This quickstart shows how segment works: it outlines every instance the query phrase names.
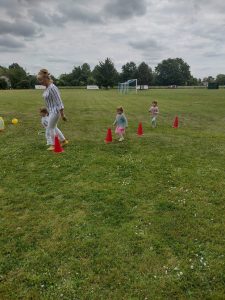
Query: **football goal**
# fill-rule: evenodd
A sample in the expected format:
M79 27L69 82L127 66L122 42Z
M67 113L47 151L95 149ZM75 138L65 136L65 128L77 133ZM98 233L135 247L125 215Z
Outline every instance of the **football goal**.
M123 94L127 94L128 93L133 92L137 93L137 79L131 79L123 83L119 83L118 86L118 91Z

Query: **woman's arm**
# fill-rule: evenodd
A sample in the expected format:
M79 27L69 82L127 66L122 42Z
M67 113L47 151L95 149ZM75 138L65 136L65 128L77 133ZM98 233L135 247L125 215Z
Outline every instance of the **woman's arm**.
M67 118L64 113L64 108L63 108L60 110L60 114L63 121L67 121Z

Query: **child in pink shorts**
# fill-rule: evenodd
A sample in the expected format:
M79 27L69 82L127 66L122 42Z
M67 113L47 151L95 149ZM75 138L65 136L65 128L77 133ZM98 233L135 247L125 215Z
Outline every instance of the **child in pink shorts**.
M116 111L117 113L116 118L113 124L114 125L116 125L115 133L119 136L119 140L120 142L124 140L125 128L128 127L128 122L126 117L123 112L123 107L121 106L122 107L118 107Z

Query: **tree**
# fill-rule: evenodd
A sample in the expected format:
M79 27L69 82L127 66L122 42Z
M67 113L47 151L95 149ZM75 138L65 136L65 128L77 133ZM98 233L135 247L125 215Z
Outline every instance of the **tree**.
M12 87L12 88L16 88L17 84L23 80L25 80L27 76L26 72L19 64L15 63L14 63L9 66L7 74L10 80Z
M24 79L22 80L16 84L15 88L22 89L29 89L30 87L30 83L28 79Z
M8 85L7 81L2 77L0 77L0 89L7 89Z
M203 78L203 83L204 85L208 85L208 83L214 83L215 82L215 78L211 76L210 76Z
M188 81L191 78L190 67L187 63L184 62L182 58L177 58L173 59L169 58L170 59L164 60L160 63L159 63L155 69L155 71L157 75L157 80L160 86L161 85L186 85Z
M113 62L109 59L111 58L106 58L105 62L99 62L99 65L98 65L94 68L93 75L96 82L99 87L103 86L104 88L113 87L118 81L118 73L114 66Z
M192 76L191 76L189 80L187 81L187 85L190 86L198 86L199 84L199 80L196 78Z
M80 85L81 75L82 71L80 66L76 67L74 67L73 71L72 69L71 78L72 78L71 83L72 86L78 86Z
M80 85L82 85L86 86L88 83L89 79L90 79L92 74L91 73L90 65L86 63L84 63L81 67L80 83Z
M37 80L36 75L32 75L28 74L27 79L29 83L29 88L35 88L35 85L39 84Z
M62 74L59 76L58 85L61 86L71 86L72 84L71 85L72 79L72 73L68 73L70 74Z
M220 85L225 85L225 74L218 74L216 78L216 82Z
M135 76L136 78L137 71L137 67L135 63L131 61L132 62L127 62L126 64L122 66L122 71L120 75L120 79L123 83L124 82L131 79L136 79Z
M150 85L152 82L153 78L152 69L144 62L143 62L138 66L137 70L136 75L138 82L139 85Z
M2 66L0 66L0 76L6 76L7 74L7 68L6 68Z

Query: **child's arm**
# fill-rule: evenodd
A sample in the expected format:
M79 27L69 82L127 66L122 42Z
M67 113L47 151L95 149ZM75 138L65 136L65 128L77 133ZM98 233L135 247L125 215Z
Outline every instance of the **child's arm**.
M125 124L125 127L128 127L128 123L127 119L125 115L123 115L123 119Z
M117 121L116 118L113 124L114 127L117 123Z
M44 128L47 128L48 126L48 121L46 120L42 120L41 123Z
M127 116L124 116L126 124L126 127L128 127L128 121L126 117Z

